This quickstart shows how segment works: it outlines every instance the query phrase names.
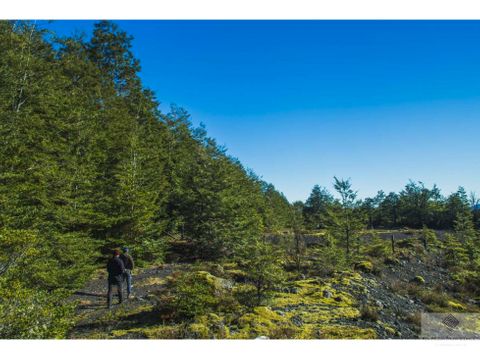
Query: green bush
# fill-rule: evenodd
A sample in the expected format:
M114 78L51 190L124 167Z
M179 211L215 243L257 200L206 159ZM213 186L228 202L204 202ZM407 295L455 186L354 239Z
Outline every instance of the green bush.
M192 272L183 273L176 277L173 277L167 285L170 291L170 304L178 319L192 319L198 316L225 310L230 309L235 306L233 298L230 293L232 285L228 280L218 278L205 271L196 271Z
M267 300L272 294L274 289L281 286L285 279L285 273L282 264L282 256L273 245L257 242L245 248L239 261L239 265L246 274L246 281L250 284L254 286L256 290L254 298L254 302L258 305Z
M0 286L2 289L2 293L0 297L0 338L5 339L58 339L65 338L68 331L74 324L74 303L66 303L67 293L59 291L50 292L23 288L19 283L9 284L2 282Z
M470 270L463 270L465 271L460 271L454 274L452 278L461 286L462 290L470 292L476 295L480 295L480 273L477 269L476 271Z
M365 305L366 306L362 306L360 310L360 317L362 320L376 322L378 319L379 321L379 316L378 312L376 308L371 306Z
M452 268L457 268L461 269L467 264L468 258L467 251L461 242L459 241L457 237L451 234L446 234L443 245L443 253L445 265Z
M369 273L373 271L373 264L369 261L363 261L356 263L354 267L356 269L354 270L363 271L361 272Z
M322 276L332 276L336 272L345 270L347 267L347 262L344 251L335 245L331 244L331 245L318 248L312 251L312 256L314 260L312 265L312 269L315 274Z
M425 226L424 226L422 230L422 234L421 237L424 244L428 246L426 247L434 246L438 244L438 239L436 234L435 231L432 230Z
M250 308L257 306L257 301L256 297L257 291L256 287L250 284L240 284L235 287L233 291L233 295L237 300L239 303Z
M391 246L389 241L384 240L377 235L379 234L373 233L372 236L371 242L367 245L365 247L364 251L365 255L376 258L383 258L391 254Z

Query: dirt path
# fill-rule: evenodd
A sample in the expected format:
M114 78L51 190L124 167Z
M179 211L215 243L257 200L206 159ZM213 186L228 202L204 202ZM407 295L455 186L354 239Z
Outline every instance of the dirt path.
M132 279L133 288L131 297L122 304L118 305L118 297L114 291L113 305L111 311L107 307L107 277L106 272L99 272L96 277L89 282L84 288L73 295L72 301L78 301L77 312L77 323L68 336L71 338L77 338L106 337L112 330L144 325L150 322L155 321L154 317L155 293L162 291L166 277L176 270L177 265L167 264L161 267L155 267L144 269L134 272ZM138 316L127 319L127 321L114 321L121 315L129 314L129 312Z

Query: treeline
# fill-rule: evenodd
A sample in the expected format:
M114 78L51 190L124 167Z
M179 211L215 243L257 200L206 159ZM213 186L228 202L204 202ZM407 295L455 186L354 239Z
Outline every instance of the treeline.
M366 198L356 203L356 212L362 213L367 229L382 228L391 229L405 227L419 229L426 227L434 229L450 230L454 229L456 220L459 215L467 214L471 218L477 229L480 228L480 199L473 193L468 194L463 187L459 187L457 191L447 196L443 196L439 188L434 185L430 190L421 182L410 181L400 193L391 192L387 194L380 190L375 197ZM296 203L296 208L301 208L304 219L304 225L307 230L327 229L331 211L341 205L339 200L335 199L326 188L316 185L305 203Z
M89 40L82 36L58 38L51 32L24 21L1 21L0 26L0 275L1 284L0 312L3 316L0 331L3 337L18 336L7 332L11 329L25 337L30 329L38 337L56 336L66 328L65 316L49 310L54 308L66 310L56 305L67 295L61 291L77 289L90 275L97 261L120 245L130 246L140 262L160 261L164 256L167 236L180 236L190 242L199 258L212 259L234 256L241 249L259 240L266 231L274 231L287 227L290 220L290 205L283 195L243 166L207 135L205 129L193 127L187 112L173 105L169 114L162 113L154 94L143 85L139 76L140 66L132 51L132 38L113 23L105 21L96 24ZM25 311L28 303L37 305L39 310Z

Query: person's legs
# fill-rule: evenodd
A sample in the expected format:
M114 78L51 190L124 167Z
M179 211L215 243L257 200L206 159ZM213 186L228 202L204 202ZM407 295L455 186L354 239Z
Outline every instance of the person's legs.
M117 286L118 291L119 303L120 305L123 301L123 297L122 286L122 281L118 281Z
M108 308L111 308L112 298L113 295L112 292L113 283L109 280L108 282L108 286L107 301Z
M127 299L130 296L131 292L132 275L130 270L127 270L125 276L126 276L127 290Z

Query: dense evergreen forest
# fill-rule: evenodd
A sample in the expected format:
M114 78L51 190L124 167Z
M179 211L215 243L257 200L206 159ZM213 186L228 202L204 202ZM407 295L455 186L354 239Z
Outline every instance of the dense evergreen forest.
M478 283L479 252L480 200L462 188L445 198L435 185L431 190L419 182L411 182L399 193L379 193L373 198L359 199L349 180L334 178L335 197L322 187L316 185L306 202L289 203L283 194L232 157L208 135L204 127L194 127L186 110L172 105L169 113L161 112L155 94L144 86L139 76L140 64L132 52L132 38L111 22L103 21L97 23L91 36L60 37L27 21L1 21L0 30L0 338L63 338L73 324L75 304L66 300L87 282L115 248L128 245L140 266L163 263L174 245L188 252L190 262L237 263L248 284L237 289L237 302L247 307L262 305L275 289L289 277L285 272L302 273L309 266L325 271L352 268L365 260L361 248L362 235L374 229L419 229L426 243L435 237L431 229L448 230L449 234L440 249L448 264L455 265L464 282ZM198 284L200 271L180 278L172 292L178 295L172 304L183 318L193 318L211 305ZM302 238L307 234L321 234L326 241L312 261ZM281 235L281 242L268 241L268 235ZM194 303L183 303L184 298L194 299Z

